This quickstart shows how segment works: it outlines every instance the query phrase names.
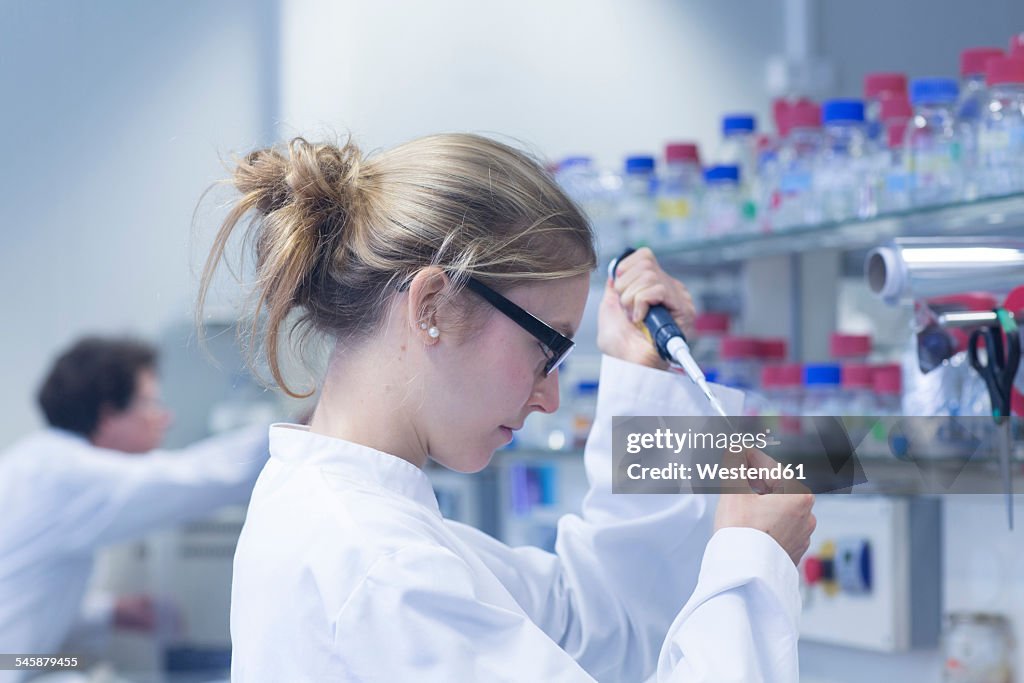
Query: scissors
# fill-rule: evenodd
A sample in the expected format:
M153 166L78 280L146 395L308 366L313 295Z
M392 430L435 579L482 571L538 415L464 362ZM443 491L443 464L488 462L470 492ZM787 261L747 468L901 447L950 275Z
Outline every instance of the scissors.
M1010 528L1013 529L1013 498L1012 475L1010 465L1011 438L1009 417L1011 408L1011 395L1015 378L1020 362L1020 337L1017 324L1012 315L1005 308L995 308L996 322L976 329L970 335L967 349L970 365L979 373L986 385L990 399L993 420L999 428L999 455ZM985 349L983 362L979 350L983 340ZM1007 346L1004 350L1003 337L1005 332Z

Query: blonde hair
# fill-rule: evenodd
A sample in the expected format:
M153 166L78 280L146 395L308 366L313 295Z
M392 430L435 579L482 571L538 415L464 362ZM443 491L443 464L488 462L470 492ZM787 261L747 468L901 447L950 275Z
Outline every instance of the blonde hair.
M203 271L197 311L200 318L210 283L234 229L247 216L252 216L248 234L255 246L256 290L252 334L260 337L274 381L290 396L305 397L288 389L279 364L282 327L293 313L289 333L316 331L351 341L379 329L398 286L426 266L441 266L451 279L442 300L454 299L470 275L501 291L528 282L571 277L591 272L597 265L593 234L584 216L537 161L517 149L485 137L469 134L440 134L420 138L365 159L351 139L341 146L295 138L285 146L258 150L239 161L230 181L241 194L218 232ZM266 314L262 333L257 333L260 314Z

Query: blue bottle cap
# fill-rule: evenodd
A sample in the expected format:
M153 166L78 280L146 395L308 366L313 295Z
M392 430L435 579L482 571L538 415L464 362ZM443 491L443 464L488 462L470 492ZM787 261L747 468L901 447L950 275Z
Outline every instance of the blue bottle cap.
M599 385L598 381L588 380L577 382L576 388L577 392L583 394L595 394L598 390Z
M753 115L745 114L736 114L732 115L727 115L723 117L723 133L727 135L740 132L751 133L755 131L756 127L756 120Z
M588 156L570 156L565 158L560 162L559 167L560 169L564 169L577 166L588 166L592 164L592 158Z
M705 370L705 378L707 382L712 383L717 382L718 377L718 373L717 369L713 368L709 368Z
M708 182L717 182L728 181L738 183L740 174L738 166L733 165L721 165L709 167L705 171L705 180Z
M809 364L804 367L804 382L805 386L827 386L831 385L838 386L841 384L841 369L840 365L834 364Z
M863 101L855 99L837 99L824 102L822 106L822 116L823 120L826 124L840 122L863 122L865 118Z
M654 171L655 165L655 161L654 156L642 155L627 157L625 161L625 172L628 174L650 173Z
M916 105L929 104L948 104L953 103L957 100L959 93L959 85L956 80L947 78L924 78L912 80L910 88L912 103Z

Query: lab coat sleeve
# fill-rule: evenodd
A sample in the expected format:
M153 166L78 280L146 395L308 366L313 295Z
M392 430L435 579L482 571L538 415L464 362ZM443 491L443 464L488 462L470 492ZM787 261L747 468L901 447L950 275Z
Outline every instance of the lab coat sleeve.
M692 681L714 681L718 683L794 683L799 680L797 648L800 601L797 572L793 563L777 542L763 532L748 528L726 528L718 531L708 544L696 590L673 624L660 656L657 679L659 683L688 683Z
M531 548L511 548L465 525L451 524L458 534L472 545L531 618L594 677L600 680L643 680L653 672L670 625L696 588L704 548L711 536L710 503L706 496L689 494L612 494L612 415L699 415L711 412L706 400L685 377L607 357L603 358L596 418L583 455L590 487L580 515L565 515L559 521L554 554ZM716 386L716 393L730 413L741 411L742 393ZM764 552L763 543L753 552Z
M199 518L222 505L245 502L268 455L268 428L261 426L210 438L178 451L158 451L146 454L130 455L87 446L69 462L69 469L65 474L67 496L61 503L54 524L62 531L59 535L66 550L90 550L111 543L137 537L163 525Z

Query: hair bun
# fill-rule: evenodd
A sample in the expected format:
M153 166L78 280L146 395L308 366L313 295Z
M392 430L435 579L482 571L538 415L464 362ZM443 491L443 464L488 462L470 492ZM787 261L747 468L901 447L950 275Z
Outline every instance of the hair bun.
M341 146L323 143L311 143L300 137L289 142L286 155L277 148L269 148L255 151L246 156L238 165L234 175L234 184L241 193L252 198L252 205L261 213L265 215L295 204L305 213L321 214L325 218L349 213L357 197L359 172L362 164L362 155L357 146L349 142Z

